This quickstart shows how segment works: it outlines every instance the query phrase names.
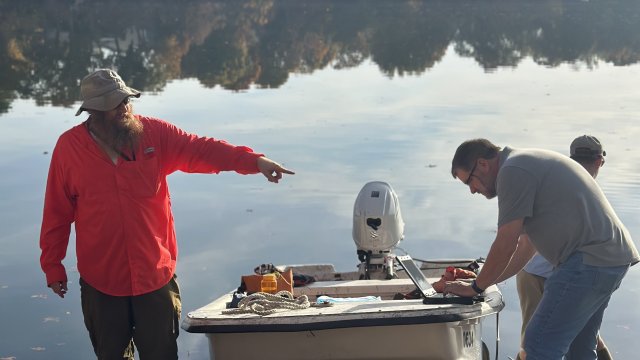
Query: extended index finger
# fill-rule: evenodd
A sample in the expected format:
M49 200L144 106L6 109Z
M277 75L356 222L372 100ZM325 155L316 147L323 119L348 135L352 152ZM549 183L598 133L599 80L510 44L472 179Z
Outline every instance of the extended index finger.
M295 174L295 172L286 168L285 168L281 166L280 166L278 170L283 173L290 174Z

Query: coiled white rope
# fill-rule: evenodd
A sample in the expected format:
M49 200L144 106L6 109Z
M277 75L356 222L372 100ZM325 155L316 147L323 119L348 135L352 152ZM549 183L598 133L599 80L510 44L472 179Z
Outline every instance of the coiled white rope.
M223 310L222 313L226 315L231 314L254 313L263 316L274 313L279 309L290 309L292 310L310 308L310 304L306 295L302 295L295 299L290 291L281 291L275 294L272 294L261 292L251 294L239 301L237 308Z

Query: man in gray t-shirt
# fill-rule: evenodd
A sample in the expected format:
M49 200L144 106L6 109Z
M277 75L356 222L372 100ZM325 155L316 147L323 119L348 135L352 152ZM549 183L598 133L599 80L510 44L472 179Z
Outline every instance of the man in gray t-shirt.
M595 359L596 335L601 323L603 314L611 295L618 287L630 264L635 264L640 258L630 236L594 179L577 163L564 155L540 149L501 149L484 138L464 142L458 148L452 162L452 175L468 185L472 193L480 193L489 199L498 196L498 231L481 272L473 283L450 282L445 285L444 292L465 296L472 296L498 281L515 275L537 251L557 269L546 282L544 295L526 331L523 359L560 359L568 352L580 359Z

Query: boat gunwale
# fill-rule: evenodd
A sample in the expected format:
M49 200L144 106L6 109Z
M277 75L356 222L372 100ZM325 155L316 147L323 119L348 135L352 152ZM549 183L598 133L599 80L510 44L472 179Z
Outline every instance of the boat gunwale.
M480 318L500 312L505 306L500 292L497 288L485 294L485 301L470 305L463 305L455 304L432 307L418 308L421 304L419 299L411 311L402 310L371 313L339 313L327 315L332 320L310 321L322 314L279 317L270 315L262 316L252 314L247 317L230 316L227 318L197 317L198 311L190 313L183 322L182 327L185 331L192 333L241 333L264 332L287 332L310 331L337 329L359 327L412 325L466 321ZM442 312L434 314L434 310L438 310Z

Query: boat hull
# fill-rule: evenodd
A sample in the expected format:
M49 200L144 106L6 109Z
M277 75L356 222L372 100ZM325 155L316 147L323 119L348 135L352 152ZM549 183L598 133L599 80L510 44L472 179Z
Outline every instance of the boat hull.
M345 360L432 359L452 360L457 359L482 359L483 346L480 319L466 321L430 324L379 326L286 332L221 333L207 334L211 359L220 360L237 359L322 360Z

